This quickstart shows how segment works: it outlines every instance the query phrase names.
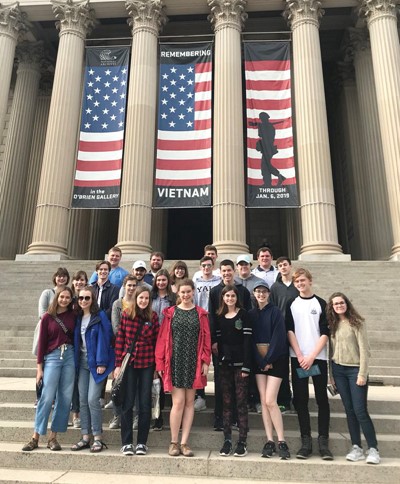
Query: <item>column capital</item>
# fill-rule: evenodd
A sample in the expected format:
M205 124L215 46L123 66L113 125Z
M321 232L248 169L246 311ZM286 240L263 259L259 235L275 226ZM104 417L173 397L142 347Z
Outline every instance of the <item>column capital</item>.
M95 19L94 10L89 5L89 0L84 0L76 2L72 0L51 0L53 12L57 20L56 26L60 31L60 36L66 33L73 33L84 39L91 31L95 25Z
M18 41L21 36L28 30L27 14L22 12L19 7L19 1L14 3L6 6L3 6L0 2L0 35L10 36L13 40Z
M292 30L292 31L299 26L305 24L312 24L318 28L319 26L320 19L324 14L325 12L322 7L322 2L318 0L286 0L286 6L283 14Z
M129 15L128 23L132 30L132 35L139 31L146 31L156 36L157 36L167 22L167 17L165 11L165 6L162 0L126 0L125 5Z
M216 31L228 27L237 29L240 33L248 16L245 10L247 0L207 0L208 6L210 7L211 13L208 17L208 19L213 26L215 32Z
M354 59L356 52L360 52L369 51L371 48L369 33L368 29L364 28L349 28L346 35L345 50L345 60L348 61Z
M16 50L16 56L18 64L18 69L21 69L21 65L35 69L39 71L41 63L44 58L44 44L42 40L38 42L24 42L17 45Z
M397 21L397 14L398 8L396 0L359 0L360 5L359 10L359 15L367 19L367 24L370 25L374 21L385 17Z

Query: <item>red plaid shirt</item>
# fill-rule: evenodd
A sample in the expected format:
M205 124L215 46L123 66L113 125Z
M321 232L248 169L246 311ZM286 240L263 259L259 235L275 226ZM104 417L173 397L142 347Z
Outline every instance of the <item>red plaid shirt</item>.
M159 330L158 315L153 311L151 321L144 322L138 318L133 319L128 318L125 312L122 313L121 320L116 339L115 349L116 359L116 367L120 367L123 359L125 355L128 351L136 333L141 325L143 327L141 333L135 345L129 364L135 368L147 368L153 365L155 361L155 347Z

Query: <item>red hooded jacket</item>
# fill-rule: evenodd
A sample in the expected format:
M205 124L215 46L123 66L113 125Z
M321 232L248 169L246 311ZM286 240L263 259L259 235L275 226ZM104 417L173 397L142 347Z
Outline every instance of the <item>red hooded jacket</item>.
M172 306L163 310L164 318L160 330L157 341L155 352L156 371L164 371L163 377L164 391L168 392L172 392L172 366L171 366L173 346L171 325L176 306ZM202 363L210 364L211 356L211 341L208 314L205 310L198 306L195 306L199 317L200 327L198 341L196 371L192 389L203 389L207 384L207 377L202 375Z

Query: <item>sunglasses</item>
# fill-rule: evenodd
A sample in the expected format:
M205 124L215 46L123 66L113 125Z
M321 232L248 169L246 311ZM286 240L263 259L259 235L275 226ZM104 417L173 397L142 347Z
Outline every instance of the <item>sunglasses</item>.
M78 299L80 301L84 301L82 300L88 301L92 299L92 297L90 296L79 296Z

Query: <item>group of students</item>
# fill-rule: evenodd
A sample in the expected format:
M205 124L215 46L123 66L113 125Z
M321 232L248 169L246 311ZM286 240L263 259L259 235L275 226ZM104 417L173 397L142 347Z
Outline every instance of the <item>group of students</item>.
M39 435L47 435L47 425L53 403L54 407L48 444L49 450L61 450L56 433L66 431L74 390L79 396L79 406L72 404L75 419L80 415L81 439L70 448L77 451L90 447L90 452L101 452L106 445L102 439L102 413L100 401L108 375L118 376L124 356L134 347L126 370L123 404L119 407L114 406L114 414L121 426L122 454L127 455L145 455L151 422L152 380L160 375L162 382L161 410L165 393L171 393L172 401L170 420L171 440L168 451L170 456L194 456L188 443L197 401L204 400L209 366L213 357L215 385L215 416L221 411L224 440L219 455L243 457L247 454L249 384L254 377L258 390L267 441L260 452L266 459L277 453L282 460L290 459L290 451L285 440L282 414L278 405L278 396L282 381L288 383L290 361L294 405L299 421L301 445L295 457L306 460L312 453L308 377L312 377L318 409L318 448L323 461L334 459L329 447L329 425L330 413L327 389L329 368L331 384L336 386L344 404L352 445L346 460L357 461L365 458L361 443L360 427L364 434L368 447L366 462L372 464L380 463L375 430L367 409L368 369L369 348L364 320L343 293L334 293L327 303L312 292L312 276L307 269L298 269L292 274L291 259L281 256L277 261L279 272L259 258L260 254L272 262L272 252L265 246L256 254L260 263L255 274L250 272L251 260L247 254L237 257L237 277L233 261L225 259L215 268L217 253L215 246L206 246L205 255L200 261L200 271L189 280L186 263L178 261L170 273L162 268L162 253L154 253L159 260L147 273L144 261L136 261L131 275L118 266L122 254L117 246L110 249L108 260L97 264L91 287L83 270L76 274L70 290L68 271L60 268L54 276L53 300L47 290L48 310L42 315L37 357L37 384L43 388L37 406L33 437L22 449L28 452L38 447ZM133 408L138 412L137 443L133 444ZM240 437L233 447L232 427L237 422ZM123 284L121 289L110 281L113 272ZM161 415L153 429L161 431L163 422ZM116 255L117 262L111 265L111 254ZM278 440L277 447L274 441L274 429Z

